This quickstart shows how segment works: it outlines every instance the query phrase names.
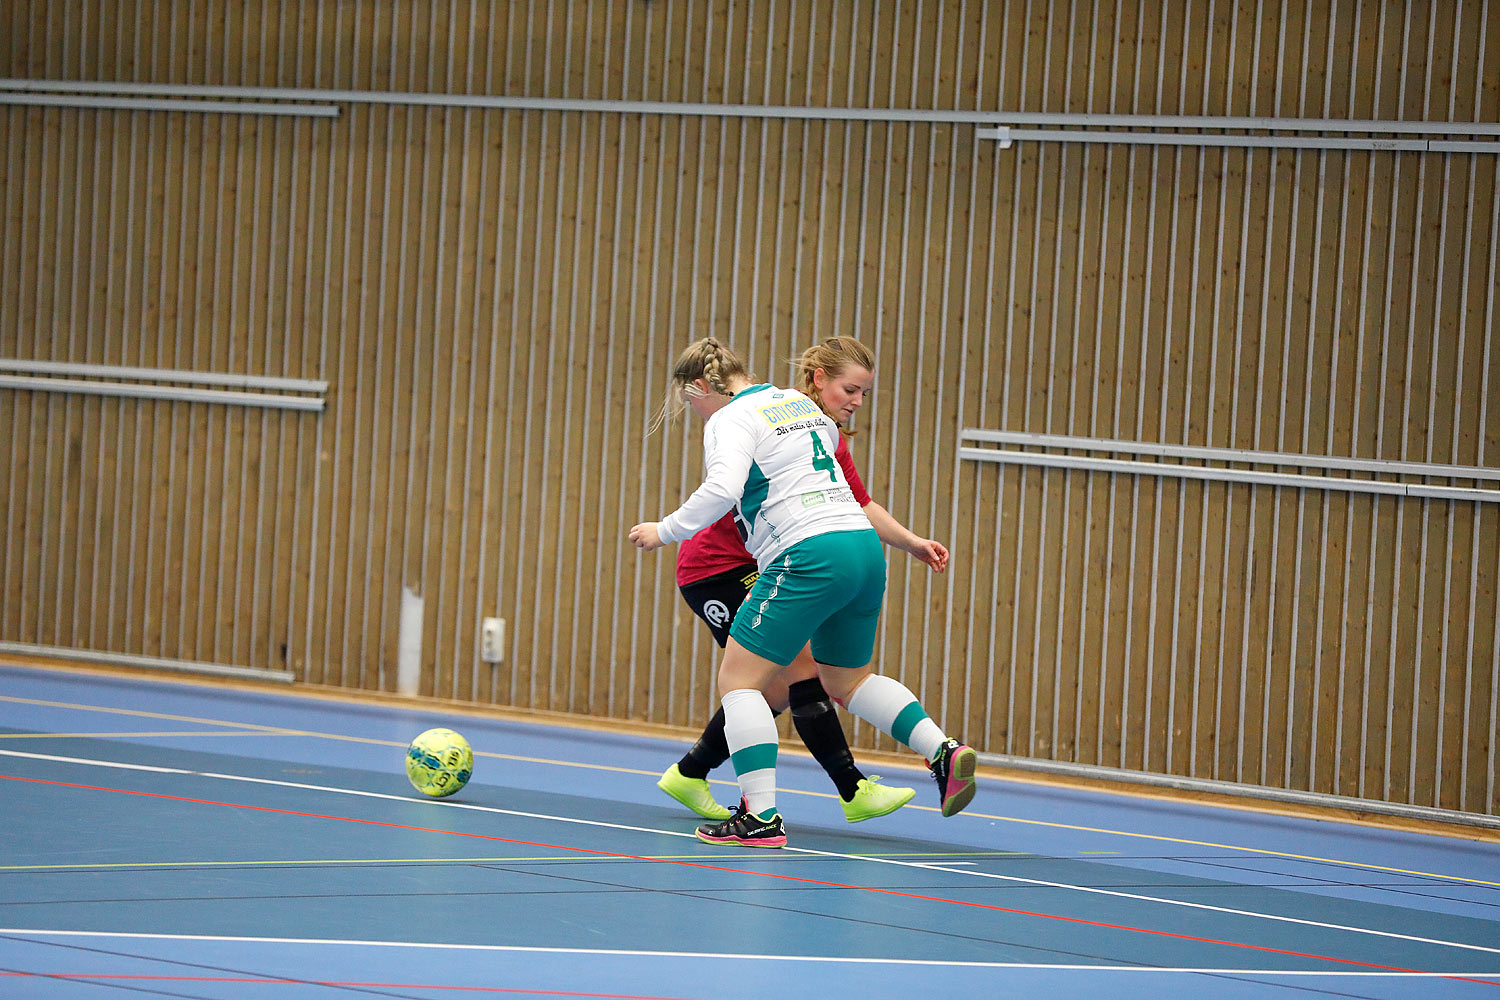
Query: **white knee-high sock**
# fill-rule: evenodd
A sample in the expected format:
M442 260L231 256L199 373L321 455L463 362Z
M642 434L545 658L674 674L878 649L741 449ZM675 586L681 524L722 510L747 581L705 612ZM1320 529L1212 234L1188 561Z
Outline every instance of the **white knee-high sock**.
M941 729L932 721L911 691L898 681L879 675L870 675L856 690L846 703L849 711L869 722L929 760L933 758L947 738Z
M764 817L775 810L776 776L775 768L778 745L778 737L773 715L762 693L754 689L735 689L725 694L722 699L725 720L724 731L733 766L749 810Z

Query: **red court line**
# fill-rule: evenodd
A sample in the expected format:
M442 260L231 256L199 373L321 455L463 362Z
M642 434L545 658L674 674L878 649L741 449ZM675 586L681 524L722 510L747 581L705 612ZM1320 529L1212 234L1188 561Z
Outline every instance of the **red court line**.
M641 856L481 834L429 828L397 823L171 795L166 794L7 775L0 775L3 779L87 790L101 791L182 802L352 823L417 832L426 832L619 859L634 860L776 879L786 881L945 903L998 912L1035 917L1107 929L1120 930L1175 939L1396 972L1421 973L1420 970L1166 931L1097 921L1080 918L867 886L862 886L754 870L745 870L710 864ZM1442 978L1500 986L1494 981L1452 976Z
M598 1000L696 1000L691 998L609 993L581 992L515 988L407 983L308 980L270 977L229 977L67 973L0 972L0 978L36 978L66 980L109 981L140 981L186 983L225 983L309 985L356 988L421 989L419 990L478 992L535 996L594 998Z

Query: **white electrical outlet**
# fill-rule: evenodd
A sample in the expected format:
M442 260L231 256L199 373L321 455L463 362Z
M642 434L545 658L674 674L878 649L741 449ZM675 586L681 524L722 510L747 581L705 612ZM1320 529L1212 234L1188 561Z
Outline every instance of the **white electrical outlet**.
M484 662L497 664L503 662L505 638L505 620L500 618L486 618L482 621L480 637L481 642L480 657Z

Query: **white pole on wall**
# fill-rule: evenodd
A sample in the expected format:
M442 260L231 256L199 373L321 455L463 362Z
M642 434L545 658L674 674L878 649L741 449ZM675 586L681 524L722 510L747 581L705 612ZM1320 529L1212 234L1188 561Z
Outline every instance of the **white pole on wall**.
M212 386L299 392L326 392L330 384L325 380L307 379L235 373L156 368L12 358L0 358L0 371L15 372L37 375L56 375L173 382Z
M403 585L398 632L397 690L404 695L414 696L420 694L422 636L423 630L424 598L409 587Z
M1012 140L1136 143L1175 145L1280 146L1327 149L1410 150L1428 152L1500 152L1498 142L1307 138L1282 140L1270 136L1214 134L1221 130L1278 131L1500 136L1500 122L1317 119L1229 116L1144 115L965 110L789 106L533 97L357 90L0 78L0 91L74 95L100 94L174 98L312 102L628 114L651 114L770 119L946 123L991 126L977 130L977 138L999 139L1006 146ZM1057 126L1076 129L1135 128L1190 130L1181 134L1022 130L1017 126Z
M44 658L116 666L124 666L148 669L290 683L296 679L291 671L247 667L211 662L185 660L98 650L5 641L0 643L0 653L25 658Z
M161 386L106 382L98 382L44 377L0 375L0 389L6 389L180 401L321 412L325 409L325 400L317 398L173 386Z
M1061 142L1198 147L1263 148L1290 148L1355 151L1500 153L1500 141L1451 141L1420 139L1313 137L1281 135L1258 135L1193 132L1162 133L1098 131L1067 129L1023 129L999 127L976 129L975 138L998 140L1004 149L1018 141ZM1199 127L1210 128L1215 126L1205 123Z
M69 94L34 94L9 92L0 94L0 105L47 106L79 109L147 111L173 111L203 113L245 114L302 117L338 117L340 113L338 106L327 105L157 98L93 96Z

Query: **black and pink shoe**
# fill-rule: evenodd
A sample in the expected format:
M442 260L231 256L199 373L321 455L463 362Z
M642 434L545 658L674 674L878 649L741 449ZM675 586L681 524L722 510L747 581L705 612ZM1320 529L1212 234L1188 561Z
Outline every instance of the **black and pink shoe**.
M946 817L954 815L966 807L972 800L977 790L975 775L977 767L977 754L972 748L950 739L943 743L934 759L928 764L938 785L942 815Z
M730 844L744 847L763 848L782 848L787 842L783 821L779 812L774 813L770 819L764 819L749 811L744 798L729 818L720 822L701 825L696 832L698 839L708 844Z

